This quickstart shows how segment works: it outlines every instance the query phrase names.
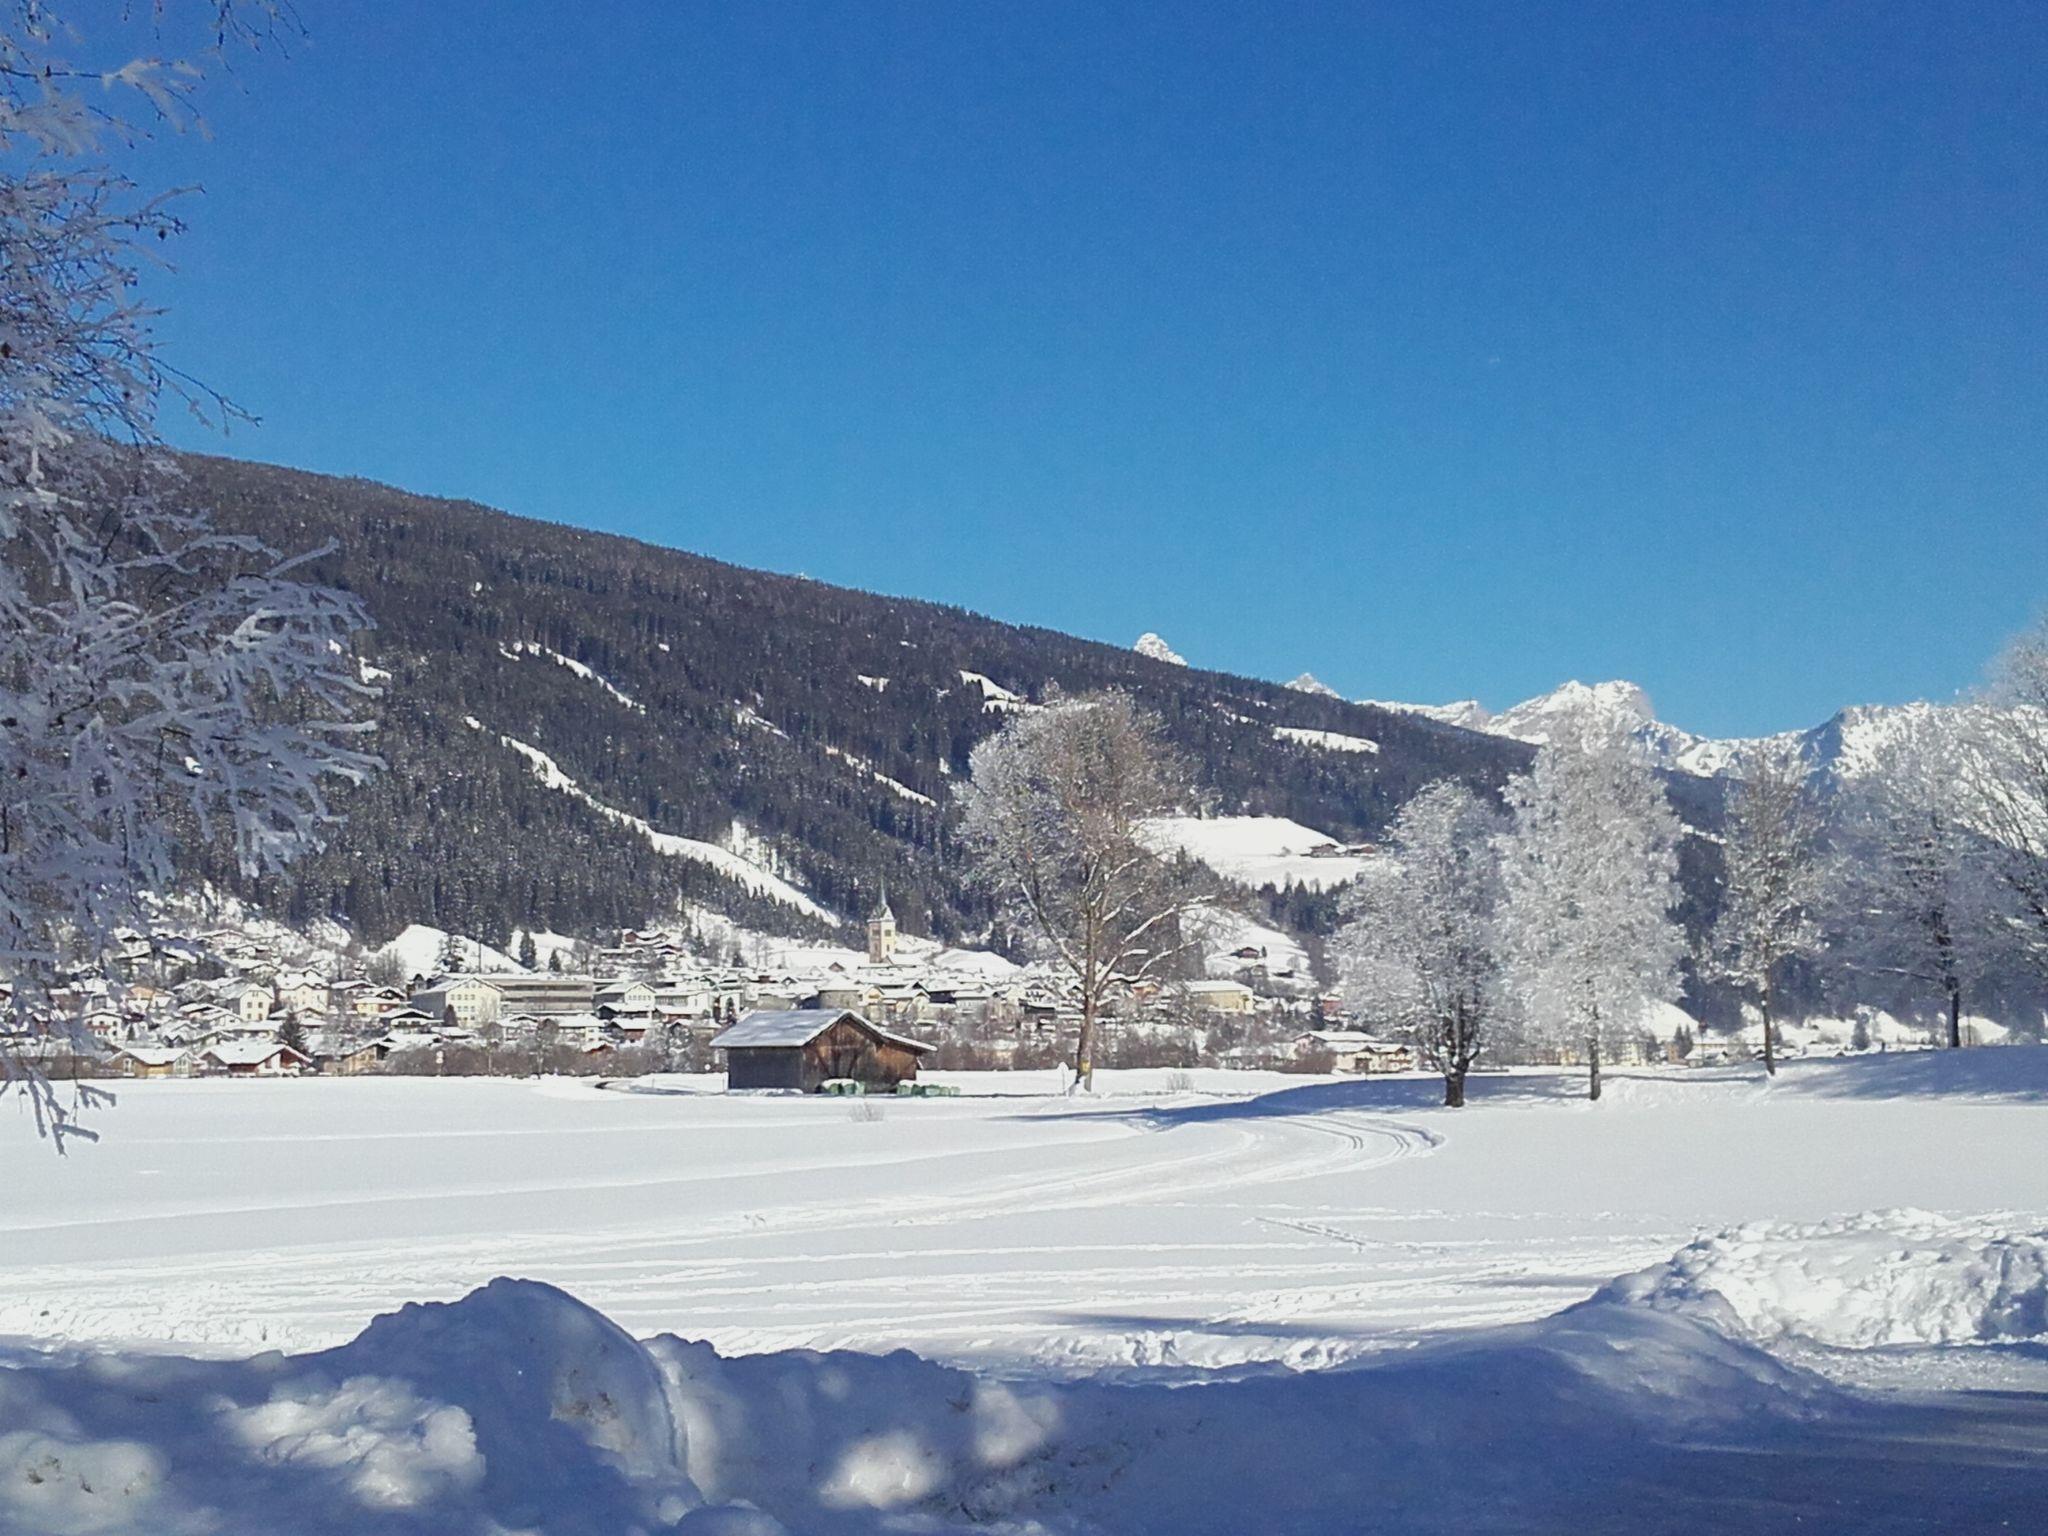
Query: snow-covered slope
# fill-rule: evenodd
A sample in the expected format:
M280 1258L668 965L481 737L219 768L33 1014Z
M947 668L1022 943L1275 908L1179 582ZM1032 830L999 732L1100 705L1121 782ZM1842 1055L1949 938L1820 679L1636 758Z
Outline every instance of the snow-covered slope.
M735 820L729 835L732 848L660 831L644 820L599 801L563 770L547 752L501 732L498 739L529 762L536 777L549 788L574 796L610 821L633 828L662 855L689 859L715 868L749 890L829 923L838 921L836 915L768 867L770 851ZM473 729L485 729L473 716L465 721Z
M1265 816L1223 816L1208 818L1180 816L1158 818L1147 825L1156 847L1182 850L1226 879L1249 887L1298 885L1316 890L1353 879L1365 865L1365 856L1335 852L1313 853L1317 849L1334 849L1339 845L1332 836L1286 818Z

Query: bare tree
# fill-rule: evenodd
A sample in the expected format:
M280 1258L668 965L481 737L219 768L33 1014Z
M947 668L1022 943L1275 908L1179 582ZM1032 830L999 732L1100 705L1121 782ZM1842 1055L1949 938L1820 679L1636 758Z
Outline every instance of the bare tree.
M1674 999L1683 936L1672 914L1680 896L1676 880L1680 827L1665 795L1632 739L1592 716L1568 718L1539 753L1533 771L1510 782L1506 793L1515 824L1502 840L1504 954L1517 1004L1536 1027L1584 1045L1589 1065L1589 1099L1600 1099L1602 1058L1629 1035L1650 1003Z
M1421 1059L1443 1076L1445 1105L1463 1106L1466 1077L1503 1022L1497 923L1501 888L1499 840L1505 819L1463 785L1447 781L1426 788L1405 804L1387 832L1384 857L1367 865L1343 900L1343 922L1333 946L1346 991L1357 1012L1409 1035Z
M1193 865L1159 848L1148 827L1153 819L1187 809L1196 795L1193 764L1163 738L1157 719L1120 692L1052 702L1014 719L975 749L970 782L962 786L962 839L977 877L1002 905L1007 919L1070 977L1079 995L1081 1019L1074 1060L1078 1082L1091 1087L1097 1025L1110 993L1140 979L1164 976L1190 946L1202 886Z
M157 448L156 417L167 401L217 416L229 408L161 359L137 282L160 244L181 228L167 198L143 194L108 165L102 148L130 143L143 129L117 115L119 88L129 88L148 125L188 126L196 59L149 58L81 64L59 54L77 35L38 0L0 7L0 605L0 974L9 978L15 1027L72 1028L50 991L67 958L97 959L116 928L150 929L144 893L170 885L174 831L226 841L250 872L274 867L316 841L331 822L330 788L373 771L375 759L349 745L363 698L348 641L368 621L355 598L306 582L301 566L251 539L216 533L204 512L180 505L177 467ZM219 0L200 9L154 7L156 45L176 13L192 18L200 53L261 36L276 8ZM41 1075L0 1051L0 1089L25 1088L41 1126L61 1140L81 1129Z
M1764 751L1745 764L1745 775L1732 792L1724 849L1724 874L1721 907L1707 945L1709 968L1734 983L1759 1009L1763 1027L1763 1060L1767 1074L1776 1074L1774 992L1786 962L1818 952L1822 936L1814 914L1825 894L1825 876L1820 855L1822 816L1807 787L1804 764L1794 752Z

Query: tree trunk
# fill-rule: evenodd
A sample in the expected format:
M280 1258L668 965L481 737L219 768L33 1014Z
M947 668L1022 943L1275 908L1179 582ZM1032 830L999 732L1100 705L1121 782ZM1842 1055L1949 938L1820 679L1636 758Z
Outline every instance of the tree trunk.
M1598 1101L1602 1094L1602 1077L1600 1047L1600 1038L1597 1030L1588 1036L1589 1066L1589 1100Z
M1962 996L1960 987L1950 986L1949 993L1948 1045L1953 1049L1960 1049L1963 1043L1960 1026Z
M1446 1072L1444 1078L1444 1106L1449 1107L1463 1107L1465 1100L1465 1069L1458 1068Z
M1763 1057L1765 1069L1768 1076L1775 1076L1777 1068L1774 1046L1774 1031L1769 994L1767 990L1761 997L1761 1010L1763 1025Z
M1078 1035L1075 1066L1077 1087L1092 1092L1093 1054L1097 1003L1091 991L1083 997L1081 1022Z

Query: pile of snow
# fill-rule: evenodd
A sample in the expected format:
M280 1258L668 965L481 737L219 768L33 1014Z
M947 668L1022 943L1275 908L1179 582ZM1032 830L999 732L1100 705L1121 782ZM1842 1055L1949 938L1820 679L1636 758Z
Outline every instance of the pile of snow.
M1816 1223L1758 1222L1700 1238L1660 1264L1612 1282L1602 1294L1611 1301L1691 1315L1758 1343L1786 1340L1844 1348L2009 1341L2048 1337L2048 1232L2024 1232L1912 1210L1891 1210Z
M1341 847L1333 837L1287 818L1267 816L1225 816L1209 818L1178 816L1155 818L1146 824L1145 834L1156 849L1183 851L1227 879L1256 889L1267 884L1321 889L1354 879L1365 866L1366 856L1330 851Z
M546 1532L549 1536L906 1529L1112 1530L1131 1534L1353 1528L1362 1509L1390 1530L1460 1529L1469 1514L1441 1494L1482 1444L1493 1508L1555 1508L1558 1468L1589 1459L1608 1464L1705 1430L1770 1437L1832 1394L1819 1380L1691 1319L1632 1307L1584 1305L1549 1320L1399 1352L1363 1369L1175 1385L998 1381L898 1352L881 1356L797 1350L735 1357L666 1335L639 1343L602 1315L547 1284L499 1278L455 1303L405 1306L333 1351L225 1363L70 1352L0 1368L0 1528L26 1536L79 1532L185 1533Z

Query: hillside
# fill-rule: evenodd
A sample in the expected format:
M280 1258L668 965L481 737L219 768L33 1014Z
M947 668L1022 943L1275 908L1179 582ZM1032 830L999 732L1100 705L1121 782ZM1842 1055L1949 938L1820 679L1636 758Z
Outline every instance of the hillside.
M946 939L984 929L988 914L947 856L946 796L980 738L1051 691L1125 687L1160 713L1170 735L1200 761L1215 811L1287 818L1346 842L1370 840L1415 789L1443 775L1494 786L1529 760L1527 745L1395 710L1184 666L1175 661L923 602L882 597L370 483L224 459L191 457L185 467L221 525L293 550L334 542L315 573L364 597L379 626L361 645L367 676L381 685L381 747L391 769L347 800L348 822L329 847L278 882L246 883L218 856L199 855L199 872L295 921L339 917L373 943L416 921L496 939L523 925L595 935L695 902L763 928L804 933L865 912L884 883L907 929Z

